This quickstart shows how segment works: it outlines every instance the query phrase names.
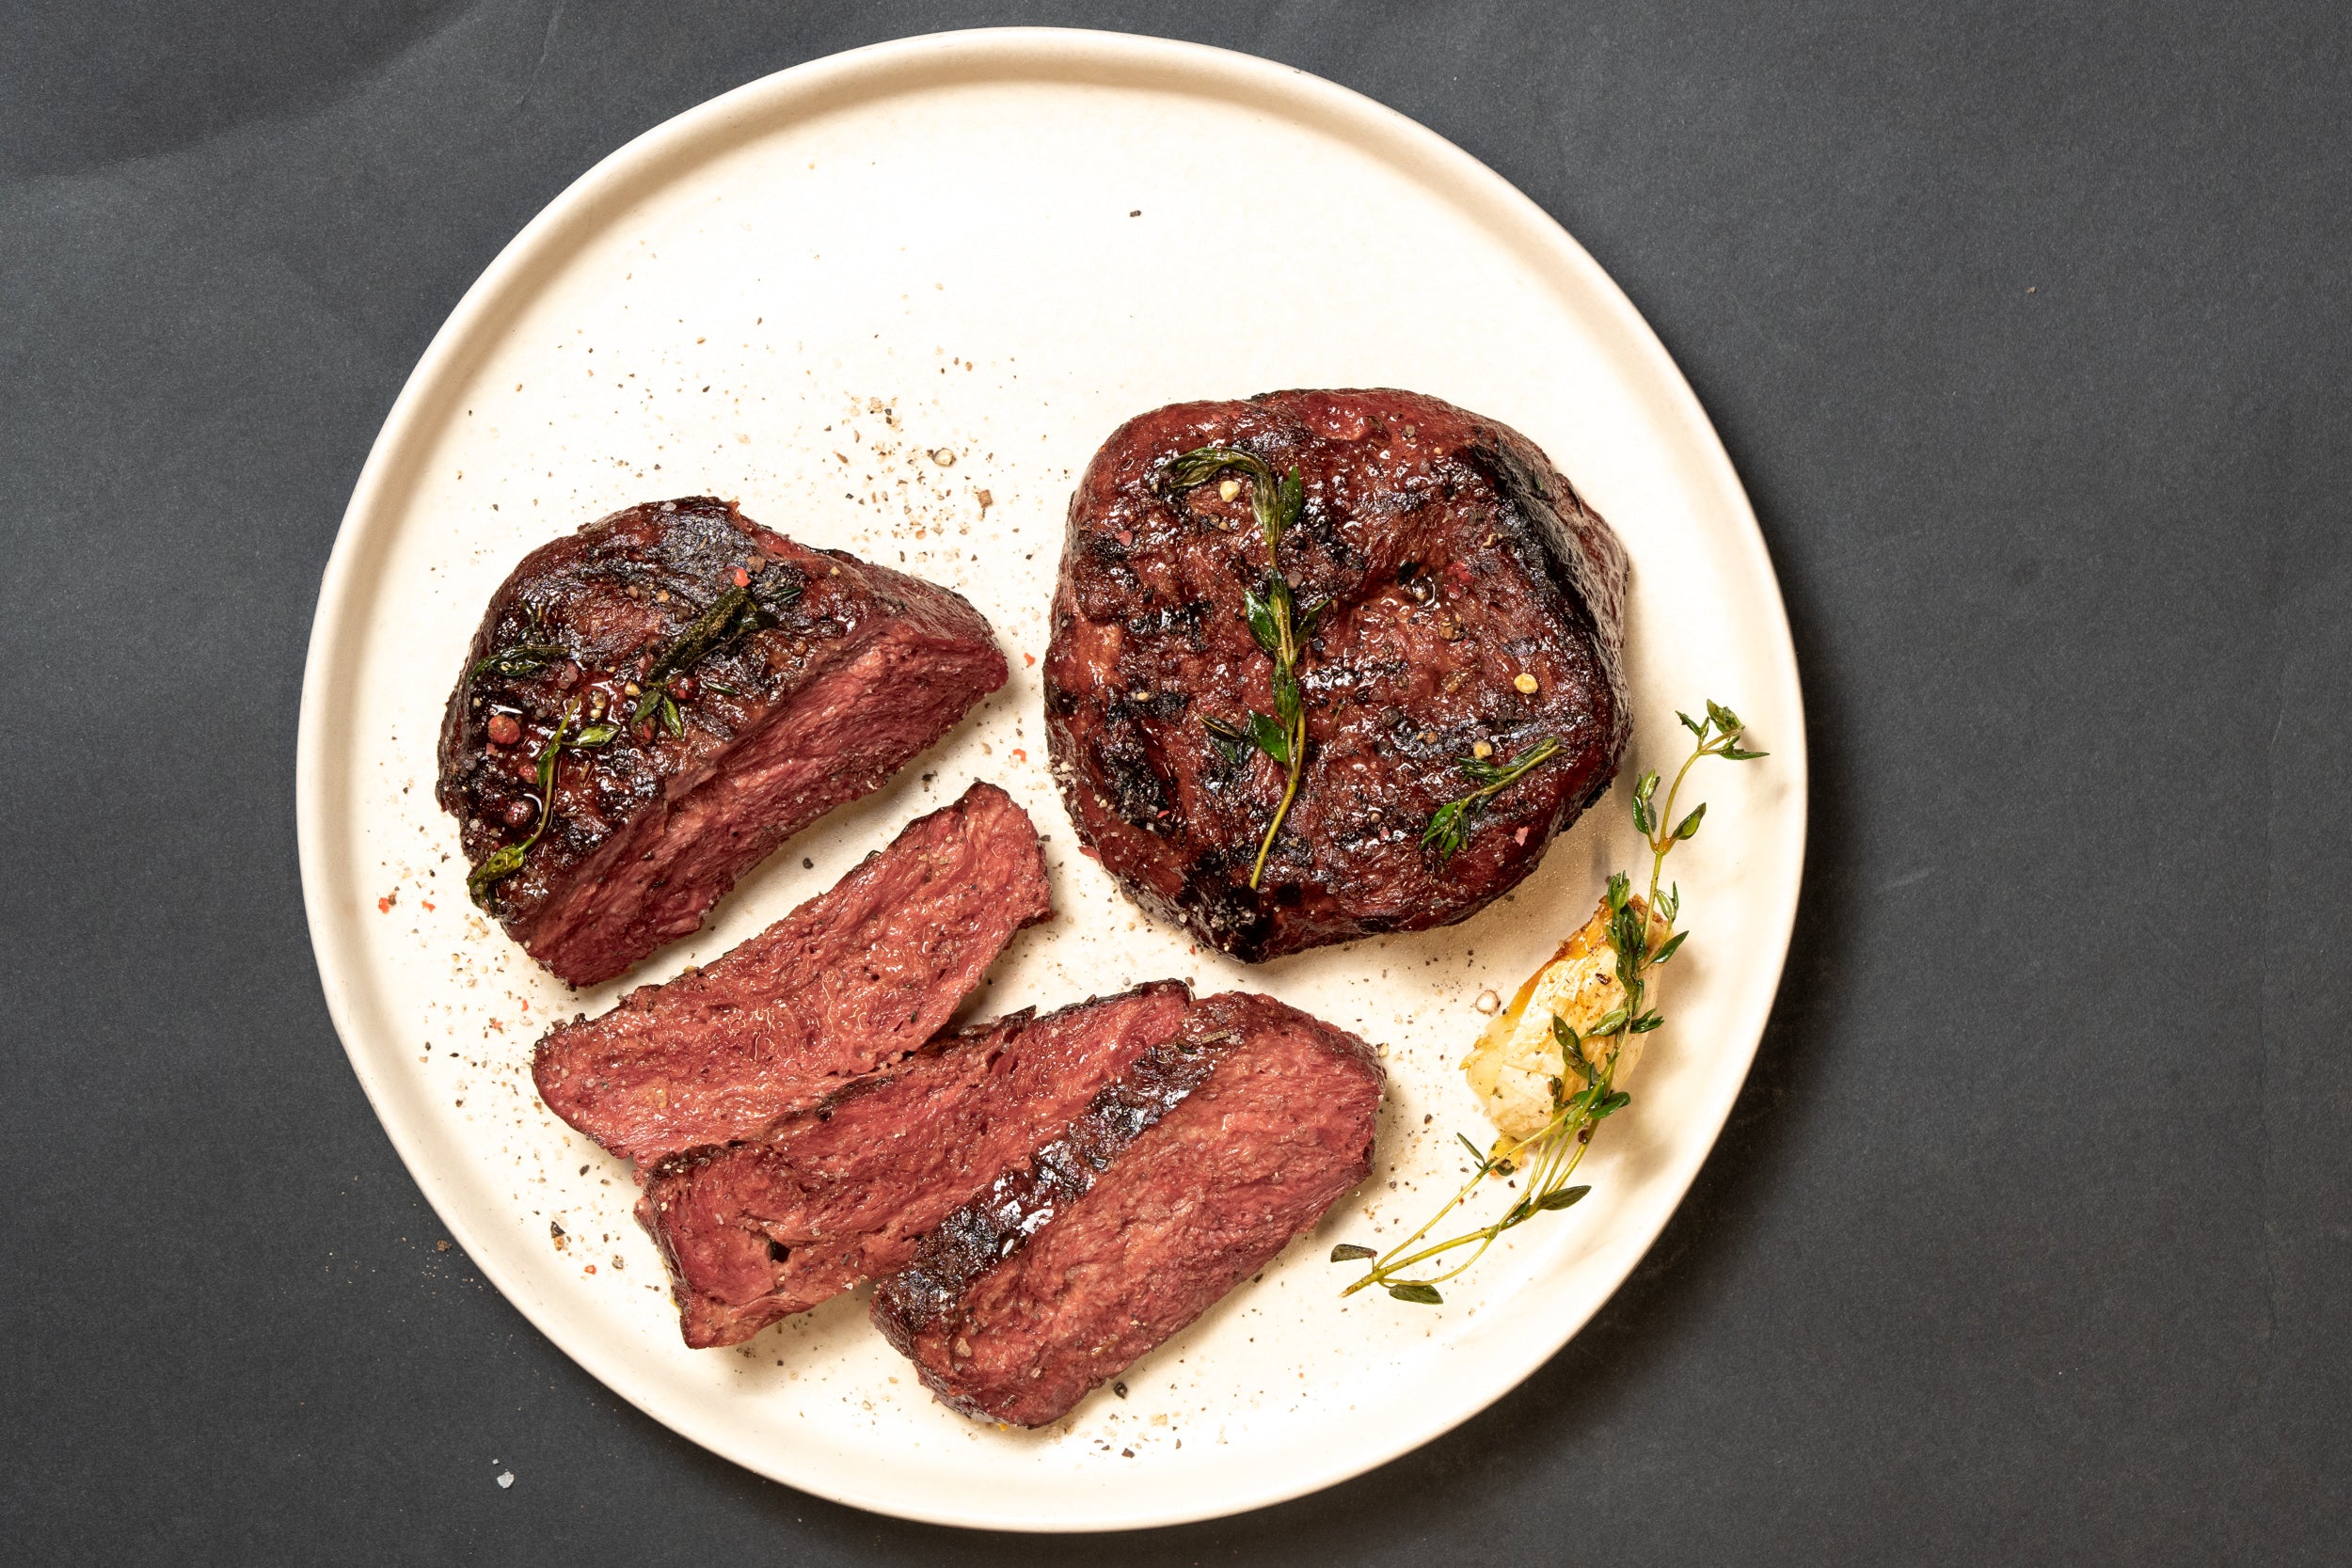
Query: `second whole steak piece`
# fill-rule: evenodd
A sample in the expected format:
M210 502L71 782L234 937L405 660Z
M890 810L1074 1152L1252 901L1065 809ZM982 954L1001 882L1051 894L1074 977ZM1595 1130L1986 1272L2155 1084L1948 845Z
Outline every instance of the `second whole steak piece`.
M633 990L606 1014L556 1026L537 1044L532 1071L548 1108L612 1152L644 1164L684 1149L759 1137L780 1121L920 1050L946 1022L1015 933L1051 914L1046 867L1033 824L1018 804L993 784L975 784L955 804L918 819L833 887L699 971Z
M1142 1053L1065 1131L940 1225L917 1248L909 1268L877 1285L871 1318L941 1400L965 1414L1032 1428L1057 1420L1087 1394L1185 1326L1302 1233L1369 1173L1384 1072L1363 1040L1265 996L1230 992L1197 1003L1174 1037Z
M712 905L773 848L832 809L869 793L942 736L1009 674L989 624L955 592L835 552L806 548L744 517L732 502L700 496L628 508L532 551L493 595L447 705L439 741L438 803L459 819L471 895L540 964L578 987L613 978L661 945L697 930Z
M1503 425L1431 397L1397 390L1309 390L1168 406L1128 420L1094 456L1073 497L1043 677L1053 766L1080 835L1136 899L1224 951L1251 961L1376 933L1424 928L1466 919L1533 872L1549 841L1609 787L1631 733L1622 654L1629 562L1615 536L1532 441Z

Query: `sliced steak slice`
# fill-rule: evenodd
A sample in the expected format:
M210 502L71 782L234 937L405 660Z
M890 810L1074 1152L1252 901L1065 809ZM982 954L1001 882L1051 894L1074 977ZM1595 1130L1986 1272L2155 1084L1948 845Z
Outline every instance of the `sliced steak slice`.
M835 552L810 550L745 518L730 501L690 497L619 512L532 551L494 594L444 714L437 799L459 819L473 895L539 963L576 986L602 982L701 925L707 911L754 864L830 809L871 792L1008 678L989 624L956 593Z
M784 1121L759 1141L673 1156L651 1172L637 1211L669 1262L686 1343L698 1348L737 1343L773 1322L909 1263L922 1236L1064 1127L1143 1053L1178 1033L1191 1004L1184 985L1166 980L1036 1018L1024 1011L936 1042L895 1069Z
M1470 917L1534 871L1549 842L1609 786L1632 729L1622 659L1628 558L1609 528L1534 444L1512 429L1434 398L1395 390L1320 390L1170 405L1128 420L1092 458L1072 499L1043 678L1052 763L1079 835L1142 907L1248 961L1372 934L1440 926ZM1282 745L1272 661L1254 635L1248 607L1267 595L1267 546L1253 512L1261 480L1296 469L1304 488L1300 513L1281 539L1279 566L1303 613L1318 605L1297 670L1307 761L1257 882L1251 880L1262 840L1283 800L1286 768L1251 743L1253 713ZM1516 763L1542 758L1468 816L1457 853L1423 840L1435 814ZM1171 460L1203 448L1230 454L1197 483Z
M834 886L701 971L631 991L609 1013L557 1026L538 1043L532 1071L548 1109L610 1150L644 1164L682 1149L761 1136L777 1121L917 1051L939 1030L1015 932L1051 913L1042 850L1027 814L993 784L976 784L953 805L918 819Z
M870 1316L942 1401L966 1414L1033 1428L1059 1418L1089 1391L1183 1328L1275 1255L1368 1174L1383 1073L1364 1041L1267 997L1231 992L1198 1003L1176 1037L1145 1053L1068 1130L926 1237L908 1270L878 1285Z

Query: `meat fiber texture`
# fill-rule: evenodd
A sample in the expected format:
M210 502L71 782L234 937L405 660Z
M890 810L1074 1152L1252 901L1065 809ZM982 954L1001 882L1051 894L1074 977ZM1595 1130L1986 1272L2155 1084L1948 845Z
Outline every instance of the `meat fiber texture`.
M1128 421L1095 454L1072 499L1044 674L1052 764L1081 837L1139 904L1230 954L1251 961L1381 932L1426 928L1466 919L1533 872L1549 842L1609 787L1631 733L1622 654L1629 562L1616 538L1534 444L1507 427L1430 397L1394 390L1283 391L1245 401L1172 404ZM1242 469L1182 490L1168 481L1169 459L1203 446L1237 449L1304 483L1304 511L1282 543L1279 564L1302 606L1326 599L1300 666L1308 755L1298 791L1254 890L1251 866L1284 788L1284 770L1256 750L1219 741L1204 720L1248 731L1250 713L1274 716L1273 664L1246 624L1245 593L1261 586L1269 562ZM1477 786L1463 763L1517 759L1549 737L1560 752L1492 798L1462 850L1446 860L1422 841L1434 812Z
M459 819L464 850L473 867L529 837L542 816L537 759L563 725L548 820L517 869L477 891L477 898L543 966L578 987L612 979L660 947L699 928L711 906L751 867L827 811L869 793L949 730L1009 673L988 622L956 593L837 552L808 549L748 519L729 501L693 497L623 510L532 551L498 590L472 641L441 728L437 800ZM746 590L750 604L715 645L683 670L660 663L730 589ZM631 724L643 698L630 686L667 676L672 704ZM603 720L618 732L598 745L580 744Z
M1319 1219L1369 1172L1383 1072L1364 1041L1267 997L1231 992L1198 1003L1175 1037L1146 1052L1063 1133L939 1226L920 1245L909 1269L878 1284L870 1316L942 1402L968 1415L1026 1427L1044 1426L1190 1323Z
M1168 980L1039 1017L1024 1012L942 1039L894 1069L780 1124L759 1141L674 1156L650 1173L637 1212L668 1260L686 1343L698 1348L739 1343L770 1323L909 1263L922 1236L1077 1117L1146 1050L1175 1036L1191 1005L1185 986Z
M955 804L918 819L832 888L698 972L630 991L611 1012L557 1026L538 1043L532 1071L542 1099L555 1114L611 1151L645 1164L680 1150L763 1136L780 1121L917 1051L939 1031L1016 931L1052 913L1041 847L1027 815L994 784L975 784Z

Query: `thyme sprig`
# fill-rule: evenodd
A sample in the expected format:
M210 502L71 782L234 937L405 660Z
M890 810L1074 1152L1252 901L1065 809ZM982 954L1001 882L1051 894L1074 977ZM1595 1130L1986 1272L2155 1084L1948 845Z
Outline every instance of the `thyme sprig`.
M1555 1013L1550 1030L1561 1055L1561 1074L1551 1079L1553 1113L1543 1128L1524 1139L1500 1139L1487 1152L1461 1137L1474 1165L1470 1179L1423 1226L1382 1253L1358 1243L1341 1243L1330 1254L1331 1262L1369 1260L1369 1270L1343 1291L1344 1296L1376 1284L1400 1302L1436 1306L1444 1301L1438 1287L1468 1270L1501 1235L1540 1213L1564 1210L1583 1199L1591 1188L1570 1182L1600 1123L1629 1102L1613 1082L1624 1039L1658 1028L1664 1020L1647 1002L1646 971L1672 958L1689 933L1674 929L1679 911L1678 886L1660 892L1664 861L1677 845L1694 836L1705 816L1704 801L1676 819L1677 796L1692 766L1703 756L1746 762L1768 754L1742 747L1743 723L1732 710L1708 700L1704 721L1677 713L1696 741L1668 786L1662 810L1656 801L1661 777L1655 769L1641 774L1632 796L1632 817L1651 854L1646 899L1636 899L1626 873L1612 875L1605 896L1607 927L1623 1000L1581 1036ZM1526 1191L1491 1223L1426 1245L1419 1244L1448 1215L1466 1202L1487 1177L1523 1168L1528 1176ZM1467 1248L1469 1254L1436 1275L1415 1278L1406 1271ZM1649 927L1661 920L1667 933L1653 942Z
M1248 885L1257 889L1277 834L1295 800L1308 752L1299 671L1308 640L1328 599L1301 607L1280 565L1279 547L1284 534L1300 517L1304 503L1303 480L1295 466L1279 479L1263 460L1236 449L1204 446L1175 456L1166 468L1167 483L1178 489L1193 488L1230 467L1248 476L1254 513L1265 545L1268 564L1258 584L1245 590L1245 616L1254 640L1272 661L1273 716L1250 711L1246 728L1213 719L1202 722L1230 760L1237 760L1243 744L1263 752L1284 772L1284 790L1259 845Z
M543 835L551 818L557 764L565 736L578 712L578 704L567 705L556 727L543 745L535 761L540 810L536 823L527 838L500 847L472 870L468 879L468 891L474 903L486 907L486 893L492 884L520 869L529 851Z
M551 821L556 774L561 752L567 751L593 750L612 742L620 733L619 727L608 722L590 724L575 735L568 734L580 710L578 702L568 703L552 732L536 757L535 773L540 810L536 824L526 838L497 849L468 876L468 892L476 904L486 908L486 895L489 886L520 869L531 848L538 842Z
M787 579L770 589L761 578L726 588L656 659L640 683L640 695L628 723L633 729L658 715L672 736L683 736L683 720L670 687L671 679L691 670L710 653L739 637L771 624L778 611L798 600L801 584Z
M1459 759L1460 768L1479 784L1479 787L1458 800L1446 802L1433 814L1421 837L1441 863L1463 848L1492 798L1561 750L1559 737L1548 736L1510 763L1497 763L1474 756Z

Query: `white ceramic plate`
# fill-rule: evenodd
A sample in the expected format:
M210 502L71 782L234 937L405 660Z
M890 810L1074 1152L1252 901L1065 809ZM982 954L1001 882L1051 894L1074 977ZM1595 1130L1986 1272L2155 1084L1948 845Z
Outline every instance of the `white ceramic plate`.
M1773 573L1735 473L1683 379L1619 290L1544 213L1470 157L1391 111L1317 78L1247 56L1134 37L1021 29L936 36L850 53L750 84L648 133L593 168L528 226L469 293L413 372L366 464L326 575L306 674L297 778L304 889L326 999L358 1076L408 1168L467 1253L533 1323L608 1386L678 1432L771 1478L873 1511L958 1525L1065 1531L1167 1524L1258 1507L1342 1481L1441 1433L1513 1387L1590 1317L1650 1244L1698 1169L1742 1083L1776 986L1798 895L1806 769L1794 660ZM685 1350L624 1169L545 1113L525 1065L550 1016L603 1008L618 988L571 995L469 908L453 826L433 804L437 717L486 596L526 549L628 502L697 492L736 498L761 522L956 586L999 628L1015 678L939 748L873 798L835 813L746 879L698 938L662 952L628 979L660 980L752 935L976 777L1009 787L1047 832L1061 918L1019 939L993 974L978 1010L1053 1006L1166 974L1274 992L1379 1043L1391 1071L1374 1180L1274 1265L1046 1433L1000 1432L946 1412L865 1323L863 1291L723 1353ZM1456 1070L1488 987L1507 995L1635 855L1621 787L1564 838L1517 895L1464 926L1244 968L1142 918L1076 847L1044 765L1036 669L1064 508L1077 470L1123 417L1168 402L1318 385L1416 388L1503 420L1537 440L1620 531L1635 562L1630 645L1638 768L1680 755L1675 710L1711 696L1739 707L1771 761L1702 773L1708 828L1675 860L1693 938L1664 978L1668 1022L1585 1169L1595 1191L1579 1209L1518 1228L1434 1309L1337 1294L1334 1240L1392 1241L1457 1181L1456 1133L1487 1132Z

